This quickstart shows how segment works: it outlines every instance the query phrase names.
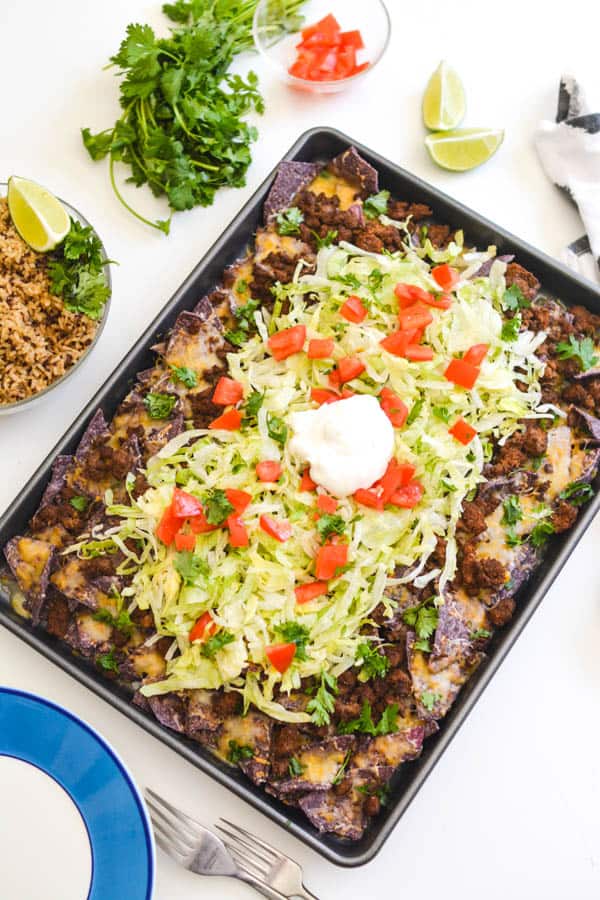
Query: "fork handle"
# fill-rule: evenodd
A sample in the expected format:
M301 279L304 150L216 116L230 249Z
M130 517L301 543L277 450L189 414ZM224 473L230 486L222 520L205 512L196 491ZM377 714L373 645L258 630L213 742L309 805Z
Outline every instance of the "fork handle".
M320 900L317 896L313 894L309 891L302 885L302 891L294 891L290 896L289 900L307 900Z

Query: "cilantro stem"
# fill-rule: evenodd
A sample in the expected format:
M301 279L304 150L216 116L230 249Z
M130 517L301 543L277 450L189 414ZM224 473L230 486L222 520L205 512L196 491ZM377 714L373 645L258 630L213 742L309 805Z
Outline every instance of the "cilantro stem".
M120 192L117 186L114 171L114 159L111 154L109 162L109 172L111 184L114 192L117 198L126 209L135 217L142 222L166 234L169 234L170 218L164 222L150 220L139 213L128 204Z

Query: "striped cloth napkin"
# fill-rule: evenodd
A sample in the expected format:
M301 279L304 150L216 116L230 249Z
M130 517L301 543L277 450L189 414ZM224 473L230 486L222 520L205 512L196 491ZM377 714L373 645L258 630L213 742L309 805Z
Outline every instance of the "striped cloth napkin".
M540 124L535 136L535 144L542 166L552 182L565 191L571 200L576 204L586 230L585 234L565 248L562 254L563 261L577 273L600 284L600 113L590 113L587 109L582 90L574 78L563 75L560 81L556 121L543 120Z

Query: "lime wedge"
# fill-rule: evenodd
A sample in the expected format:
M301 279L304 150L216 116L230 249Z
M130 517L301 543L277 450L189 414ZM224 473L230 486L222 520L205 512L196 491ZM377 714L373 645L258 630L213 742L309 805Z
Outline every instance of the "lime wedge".
M70 217L61 202L45 188L34 182L15 176L10 176L8 183L7 201L12 221L21 238L36 252L46 252L55 248L64 238L70 230Z
M466 128L429 134L425 139L425 143L432 158L438 165L447 170L462 172L475 168L488 160L500 146L504 137L504 131L496 129Z
M438 131L456 128L461 122L464 117L466 109L466 101L465 92L459 76L446 62L442 61L430 78L423 97L422 112L425 126L432 131Z

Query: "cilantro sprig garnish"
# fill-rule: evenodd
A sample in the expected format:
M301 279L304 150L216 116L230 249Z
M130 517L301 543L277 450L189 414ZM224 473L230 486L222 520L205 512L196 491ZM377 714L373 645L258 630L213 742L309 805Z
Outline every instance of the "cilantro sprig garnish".
M99 655L96 659L97 665L106 671L111 671L119 674L119 665L115 655L115 648L114 646L107 652Z
M267 417L267 430L270 437L275 441L283 445L287 441L288 429L284 420L277 416L271 413L269 413Z
M224 629L223 629L208 640L200 645L200 652L202 656L209 659L213 659L217 652L221 650L225 646L235 641L235 636L230 632Z
M390 194L389 190L383 190L375 194L370 196L364 201L363 210L367 218L372 219L376 218L383 214L387 213Z
M356 659L356 664L361 667L358 677L361 682L366 682L375 678L384 678L389 670L390 664L389 660L385 655L380 652L378 647L368 642L363 642L358 645Z
M80 512L84 512L89 502L89 498L85 496L81 495L76 495L69 500L70 504L76 511Z
M188 367L180 367L175 365L171 365L170 368L172 374L175 380L180 382L188 388L195 388L198 383L197 373L192 369Z
M513 284L504 290L502 300L502 304L505 309L513 311L516 311L523 308L527 308L531 306L531 301L527 298L525 296L516 284Z
M276 219L276 225L278 233L283 236L288 235L296 235L300 233L300 226L304 220L304 216L300 209L294 206L287 209L277 214Z
M431 648L430 639L433 635L437 627L439 616L439 612L435 602L436 597L432 596L423 601L419 604L405 610L402 617L405 624L414 629L417 639L414 644L414 648L423 652L430 652Z
M120 610L115 616L107 608L100 608L93 614L92 618L97 621L103 622L115 628L126 636L130 636L133 632L134 624L130 616L129 612L125 609Z
M322 671L320 678L320 684L315 694L309 701L306 708L307 712L311 715L312 722L319 726L329 724L331 716L335 707L335 697L338 693L337 681L336 677L326 671Z
M207 493L203 499L203 504L207 522L212 525L221 525L228 517L234 511L234 507L228 499L225 493L222 489L216 488Z
M106 303L110 295L110 291L104 271L104 266L112 262L104 257L101 243L91 226L84 226L71 218L71 227L64 240L50 256L48 267L48 272L50 279L50 289L53 294L62 298L67 309L72 312L83 314L94 320L101 318Z
M237 325L235 329L225 332L224 336L227 341L237 347L242 347L252 333L256 331L256 323L254 318L254 314L259 306L259 302L253 299L249 299L242 305L235 307L233 310Z
M248 745L240 744L234 740L229 740L227 757L228 761L234 764L254 758L254 749Z
M290 759L288 766L288 771L291 777L298 777L302 775L304 771L304 766L294 755Z
M559 498L566 501L575 506L580 506L589 501L594 495L594 491L590 483L578 481L580 482L572 482L559 494Z
M323 542L332 535L342 535L346 527L346 522L340 515L327 513L320 516L316 523L317 530Z
M147 184L155 196L165 196L172 211L210 205L220 186L242 187L251 158L250 144L257 138L257 130L245 120L250 111L263 112L264 102L258 90L258 78L253 71L245 77L227 72L233 60L240 53L253 48L252 23L257 0L221 0L217 3L206 0L177 0L162 7L163 11L176 25L168 37L157 37L149 25L130 24L119 49L109 62L119 71L122 114L113 126L94 134L87 128L82 129L83 142L93 160L109 159L109 175L114 193L126 209L139 220L167 234L171 218L151 220L133 208L124 198L116 183L114 163L123 162L130 170L129 180L137 186ZM276 34L298 29L301 21L297 15L303 0L282 0L278 5L278 17L273 23Z
M174 567L183 580L184 584L188 585L196 583L199 578L207 578L209 574L209 568L206 561L191 551L182 551L177 553L174 558Z
M144 404L150 418L159 420L168 418L170 415L177 401L177 396L169 394L149 392L144 398Z
M506 541L507 545L512 547L517 546L522 543L522 539L517 535L515 526L523 519L523 514L520 504L519 498L515 495L511 495L503 501L503 514L501 522L506 528Z
M593 367L599 361L599 357L596 355L594 343L590 337L585 337L580 340L576 339L573 335L569 335L569 342L559 342L556 347L558 357L562 360L573 358L578 360L581 371L586 371Z
M355 719L340 723L337 730L339 734L362 733L377 736L385 735L393 732L397 730L397 721L399 708L398 704L391 704L387 706L376 725L373 720L371 706L369 702L364 700L360 715Z
M296 643L296 659L305 662L308 658L306 651L306 645L310 638L310 632L308 628L295 621L289 621L276 626L275 630L285 643Z

